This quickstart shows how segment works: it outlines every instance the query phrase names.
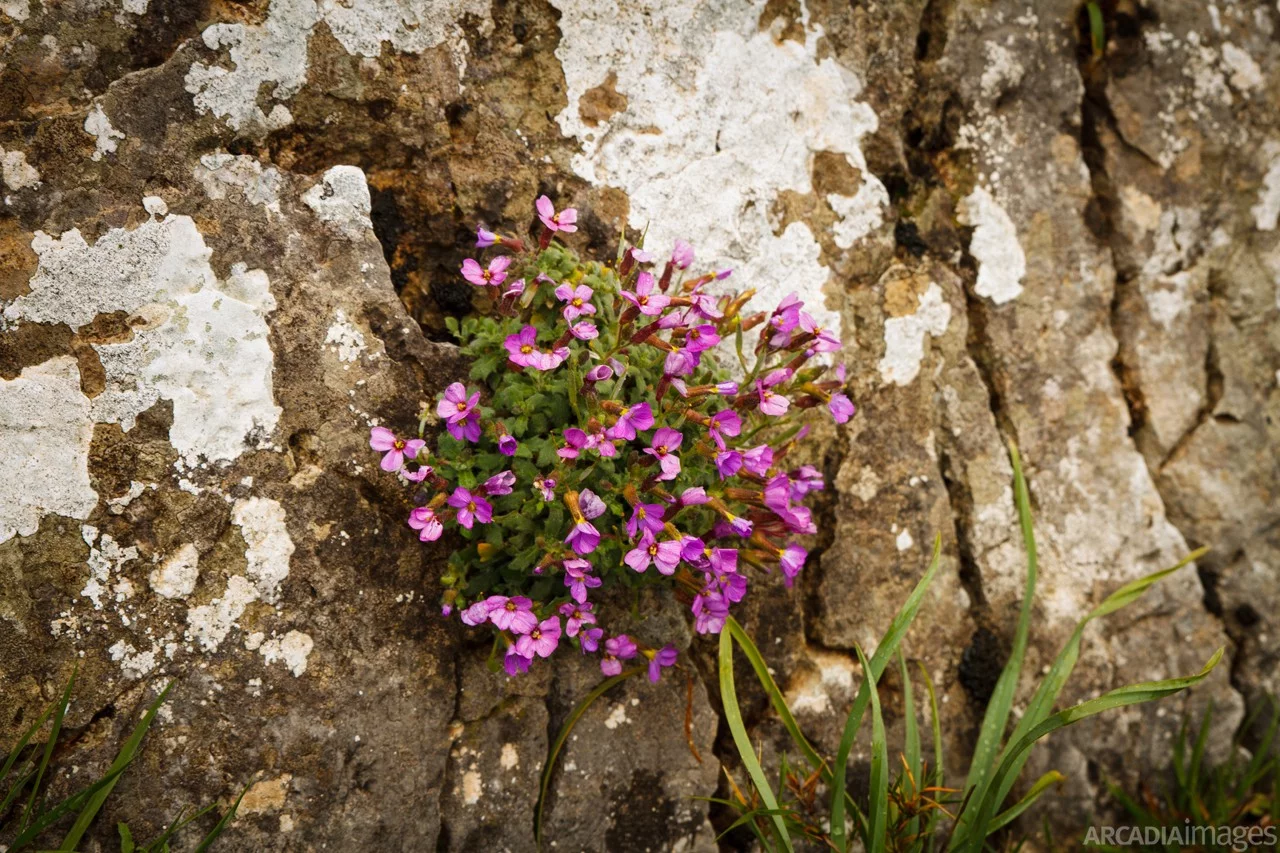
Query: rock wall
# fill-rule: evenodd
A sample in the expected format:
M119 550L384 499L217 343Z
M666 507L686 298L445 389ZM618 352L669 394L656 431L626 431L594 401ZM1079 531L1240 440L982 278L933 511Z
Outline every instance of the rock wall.
M1184 712L1215 702L1221 750L1247 703L1279 692L1280 290L1280 14L1272 3L1105 2L1108 43L1095 54L1081 3L943 0L893 2L485 0L3 0L0 24L0 743L11 739L79 666L68 774L101 771L134 711L174 678L173 699L106 812L146 835L187 804L227 800L252 783L228 845L242 850L531 850L534 806L549 739L599 675L574 661L512 683L487 671L483 641L433 615L441 557L404 527L405 497L365 448L369 425L411 423L421 403L464 372L442 320L471 310L472 291L455 275L473 222L524 230L540 192L581 208L580 248L605 252L626 227L662 246L682 235L770 299L794 289L843 330L859 416L822 434L814 456L834 485L818 506L823 532L802 586L753 596L752 623L802 722L831 749L857 673L853 644L873 645L943 534L944 570L906 647L939 684L953 768L971 744L1015 622L1024 576L1005 443L1022 447L1038 520L1042 577L1027 673L1046 665L1079 617L1113 588L1207 543L1215 550L1107 625L1090 628L1071 700L1123 683L1193 671L1222 643L1231 661L1188 700L1126 711L1058 737L1033 763L1069 774L1052 809L1067 825L1094 810L1100 779L1158 775ZM658 687L630 684L591 708L566 751L547 804L546 831L564 849L715 849L706 803L733 751L718 729L710 644L687 640L695 666ZM746 702L761 737L777 736L758 695Z

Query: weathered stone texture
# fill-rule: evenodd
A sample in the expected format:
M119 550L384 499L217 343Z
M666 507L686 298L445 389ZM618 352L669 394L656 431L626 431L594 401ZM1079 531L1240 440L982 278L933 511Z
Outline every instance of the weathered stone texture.
M1193 671L1222 643L1231 660L1189 698L1111 716L1057 737L1032 763L1069 772L1052 809L1067 825L1096 808L1100 779L1159 773L1182 714L1215 701L1220 750L1246 704L1280 692L1280 390L1280 62L1275 4L1164 2L1108 4L1106 51L1093 56L1079 3L953 0L882 3L428 0L0 1L0 735L7 741L80 665L73 716L79 778L105 766L132 714L172 677L174 698L106 813L146 836L184 805L249 795L227 844L243 850L528 850L548 742L599 672L576 660L511 683L487 669L484 641L434 617L441 551L422 547L402 522L408 499L367 453L368 426L412 423L422 403L467 369L446 341L443 318L485 307L455 273L474 222L520 231L542 191L583 210L579 247L604 252L624 227L662 246L682 235L768 301L794 289L847 340L857 417L843 429L820 425L809 456L833 485L815 504L822 529L803 584L790 591L764 580L743 612L803 725L832 750L859 675L853 645L873 646L942 535L943 567L905 649L937 682L953 769L962 767L1015 624L1025 571L1006 445L1016 441L1027 464L1042 565L1027 674L1046 666L1079 617L1116 587L1207 544L1215 550L1113 621L1089 629L1070 701L1125 683ZM706 802L736 765L715 713L714 644L682 630L690 665L658 687L631 681L592 707L563 753L546 806L546 834L563 850L714 849ZM743 669L744 710L772 755L781 733ZM891 730L901 730L896 674L884 686Z

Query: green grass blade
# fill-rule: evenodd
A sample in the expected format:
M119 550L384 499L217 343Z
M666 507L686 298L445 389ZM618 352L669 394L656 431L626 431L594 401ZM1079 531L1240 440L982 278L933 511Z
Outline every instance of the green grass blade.
M122 767L117 769L111 769L100 779L83 790L70 795L55 807L43 812L11 842L8 853L16 853L30 844L48 828L72 811L79 808L92 796L108 785L112 785L126 768Z
M777 812L778 803L753 749L743 721L737 699L733 670L733 639L729 631L721 631L719 647L719 673L721 700L725 717L740 757L766 808L772 812ZM770 818L779 841L785 850L792 851L793 847L784 821L776 814L771 814Z
M991 822L989 831L993 832L1007 825L1019 816L1038 800L1050 787L1065 780L1065 776L1054 769L1042 775L1023 798L1008 809L996 816Z
M52 728L40 761L30 793L19 823L19 828L25 828L35 816L35 803L46 771L59 738L62 725L69 705L76 674L73 669L59 701L54 707Z
M931 731L933 739L935 763L931 776L933 786L945 787L944 754L938 704L934 685L923 663L918 664L928 694L931 718ZM931 839L935 837L941 810L932 809L926 822L924 838ZM928 787L922 781L922 787Z
M925 786L923 779L923 765L919 732L913 696L912 684L904 656L899 648L897 656L903 688L904 722L904 755L912 786L912 796L916 797ZM918 816L908 820L906 831L908 837L914 837L919 833L920 821Z
M1080 620L1072 634L1057 656L1009 738L1007 743L1016 743L1033 727L1047 718L1074 669L1079 657L1084 630L1091 621L1114 613L1138 600L1155 584L1202 556L1209 549L1201 548L1188 555L1172 567L1153 573L1124 585L1111 594L1097 607ZM998 790L998 802L1004 803L1025 761L1024 756ZM1180 745L1175 741L1174 772L1181 773Z
M868 840L867 847L868 853L884 853L887 841L888 773L888 757L886 736L878 693L875 683L870 678L871 666L860 647L855 647L864 675L863 689L869 693L872 716L872 731L868 821L867 830ZM836 801L843 802L843 791L839 791Z
M202 840L196 849L195 853L205 853L222 834L234 819L242 801L251 786L247 784L236 800L222 816L218 822ZM196 815L179 827L183 826L195 819ZM203 814L207 810L203 810L198 814Z
M737 621L731 616L727 619L725 628L743 651L751 665L762 687L768 696L774 709L778 714L784 727L804 756L815 769L826 769L826 763L803 735L787 704L784 696L769 671L767 665L757 647Z
M121 822L116 825L120 836L120 853L134 853L135 845L130 831L126 823Z
M1193 800L1199 800L1201 793L1201 773L1204 756L1207 745L1212 713L1212 701L1210 701L1202 721L1192 753L1188 781L1189 792Z
M895 616L870 661L870 682L876 682L911 625L938 570L941 554L941 536L935 538L932 560L925 573ZM860 689L845 724L830 782L832 786L832 814L831 841L837 850L845 850L845 829L843 824L845 780L849 752L856 737L869 700L869 691ZM841 819L836 821L837 813Z
M1009 448L1015 483L1015 499L1027 560L1027 576L1011 652L987 705L964 791L974 805L984 800L992 771L996 765L1017 688L1027 644L1037 581L1038 563L1028 491L1017 447L1011 444ZM967 810L961 814L954 843L966 833L969 814Z
M96 791L88 798L84 807L59 848L63 851L74 851L123 772L133 760L146 733L160 708L166 700L174 682L170 682L160 693L156 699L148 708L142 719L136 726L118 754L110 769L115 775L108 784Z
M993 778L994 788L998 790L1006 775L1011 772L1016 761L1040 739L1062 728L1108 710L1166 698L1203 681L1220 661L1226 649L1219 648L1200 672L1194 675L1159 681L1140 683L1119 688L1094 699L1063 710L1044 720L1006 750L1005 756ZM992 817L998 805L993 789L988 791L982 802L975 805L976 813L973 825L966 842L967 848L972 853L980 853L990 826Z
M12 771L25 747L44 725L57 707L57 703L50 703L33 724L23 734L8 755L4 764L0 769L0 782L4 781ZM4 813L5 809L0 809L0 814Z
M535 843L540 851L541 848L542 815L551 778L558 756L571 731L588 708L601 696L617 684L643 671L644 667L635 667L606 679L594 688L574 707L552 746L542 775L539 796L535 814Z

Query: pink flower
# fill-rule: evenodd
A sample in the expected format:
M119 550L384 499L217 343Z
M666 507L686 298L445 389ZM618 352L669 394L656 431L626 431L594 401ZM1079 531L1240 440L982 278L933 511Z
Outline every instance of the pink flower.
M521 655L514 645L509 647L504 658L503 667L510 678L527 672L531 666L532 658Z
M678 656L678 650L671 644L667 644L650 658L648 670L648 676L651 683L659 683L662 668L674 666Z
M708 428L709 432L717 447L723 450L725 445L722 435L739 436L741 428L741 417L732 409L725 409L712 416Z
M455 382L447 387L443 397L437 405L437 412L438 416L445 419L450 424L456 424L466 419L476 407L480 398L479 392L474 392L468 397L465 386L459 382Z
M836 423L842 424L845 423L852 417L856 410L855 406L844 393L839 392L832 394L828 403L828 407Z
M720 595L703 593L695 596L691 608L695 616L695 630L699 633L705 634L709 633L716 634L720 633L724 626L729 613L728 603Z
M600 578L590 574L593 565L587 560L577 558L565 559L563 564L565 572L564 585L570 589L570 595L576 603L582 604L587 598L587 589L600 587L602 583Z
M552 232L560 231L569 233L576 232L577 211L573 208L566 208L557 214L551 201L546 195L541 195L536 202L536 207L540 220L547 229Z
M497 236L494 232L486 230L483 226L478 226L476 232L476 248L486 248L501 243L501 238Z
M671 258L671 263L677 268L683 270L687 269L693 262L695 258L695 253L693 247L688 243L681 239L676 239Z
M700 361L700 355L685 349L675 349L667 354L664 364L664 374L668 376L690 376Z
M416 458L419 452L425 445L425 441L418 439L407 440L399 438L390 430L384 427L375 427L371 429L370 442L371 449L385 453L379 466L385 471L392 472L398 471L404 466L406 459L412 460Z
M519 296L524 292L525 286L525 280L522 278L513 280L507 287L503 294L503 298L509 298Z
M636 572L644 573L652 562L664 576L673 574L680 560L682 544L674 540L656 541L652 533L646 530L637 546L625 555L624 562Z
M539 491L543 500L547 502L553 501L555 497L556 479L539 476L534 479L533 484L534 488Z
M587 434L579 428L572 427L564 430L565 445L556 451L558 456L565 459L576 459L588 444Z
M576 523L565 538L565 542L576 554L583 555L593 552L599 544L600 538L599 531L589 522L584 520Z
M692 353L699 353L711 348L721 341L714 325L704 324L689 329L686 335L686 349Z
M478 412L472 411L463 420L456 422L447 422L446 427L451 436L458 441L478 442L482 433Z
M533 326L525 325L519 333L508 336L505 340L504 345L508 352L510 361L519 366L540 369L542 354L536 345L537 329Z
M492 606L489 599L486 599L476 602L462 611L459 617L463 623L470 626L475 626L488 621Z
M498 444L498 449L501 454L508 456L514 456L519 446L518 442L514 437L509 434L504 434L499 437Z
M483 494L493 496L501 496L511 494L516 477L513 471L505 471L492 476L485 481L479 489Z
M542 353L536 368L546 371L556 369L563 361L569 357L570 352L567 347L560 347L550 352Z
M743 457L740 452L731 450L718 452L715 456L714 460L716 467L721 479L727 479L737 474L743 465Z
M647 316L658 316L670 303L671 299L664 294L655 291L656 281L651 273L643 271L638 274L634 293L627 291L621 291L620 295L639 309L641 313Z
M790 402L788 398L772 391L764 384L764 380L757 380L757 390L759 397L758 409L761 413L771 416L781 416L789 410Z
M637 653L637 646L627 635L623 634L609 639L605 643L605 653L601 662L601 668L603 673L608 676L620 675L622 668L621 661L635 657Z
M701 487L690 487L683 492L680 496L680 504L683 506L704 505L708 503L710 499L706 493L705 488Z
M644 449L644 453L652 456L658 461L662 472L656 479L660 481L673 480L680 472L681 466L679 457L675 455L674 451L678 450L682 441L682 434L674 429L663 427L656 431L650 448Z
M787 545L780 555L781 566L784 576L786 585L790 587L802 568L807 557L807 550L795 543Z
M798 326L800 321L800 310L803 304L794 293L789 293L779 304L771 316L769 322L769 326L774 335L770 338L769 345L776 348L785 347L790 343L792 330Z
M632 407L624 407L619 415L617 422L606 431L606 436L611 439L631 440L636 438L637 430L646 430L652 427L655 421L650 404L646 402Z
M562 284L553 291L558 300L567 303L563 311L563 315L567 321L571 322L580 316L595 314L597 309L591 301L593 294L593 289L583 283L574 287L568 284Z
M596 616L592 612L593 605L589 602L578 603L574 602L566 602L560 606L559 613L566 617L565 632L571 638L577 636L582 626L596 623Z
M593 340L599 337L599 332L597 328L593 323L586 321L582 321L571 326L570 331L573 336L579 340ZM602 367L608 370L607 366L602 365L598 367Z
M461 268L461 272L465 280L477 286L498 286L507 278L506 270L511 265L511 258L507 256L498 256L490 260L487 268L482 268L476 260L469 258L465 259Z
M474 522L485 523L491 522L492 517L492 509L490 504L482 497L473 494L465 488L457 487L448 500L448 505L457 509L457 521L463 528L472 529Z
M805 312L800 312L799 319L799 324L803 331L813 335L814 339L807 347L816 353L838 351L842 345L839 339L833 332L818 325L813 317Z
M500 630L509 630L517 634L525 634L537 625L537 617L532 611L532 600L523 596L508 597L502 596L491 596L487 599L489 607L489 620Z
M767 444L761 444L743 453L743 466L750 472L762 477L766 476L773 462L773 448Z
M596 652L604 633L603 628L595 627L585 629L581 632L580 643L583 654L590 652Z
M438 540L442 534L443 530L442 524L431 508L427 507L416 507L409 515L408 524L411 528L420 531L420 540L425 542Z
M582 514L587 520L592 520L600 516L606 511L606 507L604 503L595 493L588 489L581 491L579 498L579 507Z
M585 381L594 383L595 382L605 381L613 377L613 368L607 364L601 364L591 369L585 376Z
M663 525L664 508L659 504L638 503L633 510L633 514L625 526L629 537L635 538L639 532L645 531L656 534L662 531Z
M545 658L552 654L557 646L561 635L561 625L558 617L552 616L539 623L526 634L520 637L515 644L516 651L523 656L530 658L535 654L540 657Z
M804 465L790 473L792 500L799 501L810 492L824 490L825 483L823 474L811 465Z

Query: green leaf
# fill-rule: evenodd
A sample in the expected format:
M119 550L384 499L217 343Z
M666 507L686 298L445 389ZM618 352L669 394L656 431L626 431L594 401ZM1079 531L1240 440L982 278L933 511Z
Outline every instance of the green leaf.
M1036 587L1038 562L1027 487L1017 447L1011 444L1009 450L1014 474L1015 500L1027 558L1027 572L1023 597L1010 654L987 705L963 795L974 802L981 802L985 796L992 772L999 758L999 752L1006 730L1026 650ZM961 815L959 832L964 829L970 812L966 809Z
M870 853L884 853L887 841L888 773L888 760L886 736L876 684L871 678L871 666L860 647L854 647L864 673L862 690L869 692L872 715L872 732L869 792L869 807L867 831L867 848ZM834 797L836 802L843 802L843 790L837 789Z
M446 316L444 322L447 330L456 338L460 336L460 330L458 320L455 316Z
M725 720L729 727L740 757L761 799L767 809L775 812L778 808L777 799L762 769L748 736L738 703L733 672L733 639L729 632L722 630L719 645L719 676L721 697ZM784 850L793 851L793 846L785 823L778 814L771 814L771 821L777 838Z
M128 827L124 822L120 822L117 826L121 841L121 853L133 853L135 846L131 833Z
M917 796L925 786L923 779L923 765L919 732L913 697L912 684L904 656L899 648L897 655L903 687L904 721L904 757L913 787L912 796ZM920 822L919 817L913 817L907 824L907 838L918 835Z
M1060 729L1105 711L1166 698L1203 681L1221 660L1226 648L1220 646L1198 674L1189 676L1125 686L1109 692L1098 698L1070 707L1051 716L1033 728L1006 750L1006 755L992 778L993 788L997 790L1018 761L1040 739ZM990 789L977 807L977 814L965 845L971 853L981 853L987 835L991 830L991 819L998 805L994 791Z
M145 714L119 752L109 771L115 773L114 778L91 796L62 843L60 851L74 851L86 831L114 787L120 775L134 759L142 740L171 689L174 682L170 682L160 693L155 701L150 705Z
M195 853L205 853L210 847L221 835L234 819L240 805L250 786L246 785L236 800L218 822L202 840L196 849Z
M875 683L912 623L923 601L924 596L940 565L941 537L935 538L932 560L927 570L895 616L870 661L870 681ZM869 691L860 689L846 722L835 761L831 813L831 841L837 851L846 851L844 819L844 796L848 757L857 734L869 699Z
M42 781L59 738L60 732L69 703L77 671L73 670L59 702L55 707L51 732L45 746L26 805L23 811L19 826L24 827L29 824L34 815L35 803Z
M935 765L932 772L933 786L941 788L945 786L944 754L938 703L934 686L923 663L918 664L928 694L931 718L931 732L933 739L935 758ZM925 826L924 839L936 838L936 829L940 816L940 809L932 809ZM920 846L924 846L923 840Z
M1020 815L1045 793L1050 787L1061 782L1065 781L1066 777L1054 769L1042 775L1023 798L1010 808L998 815L991 823L988 834L1006 826Z
M574 707L551 747L542 775L538 801L535 813L535 842L539 850L541 849L542 815L551 778L560 751L576 724L589 707L602 695L621 682L645 670L645 667L635 667L606 679L594 688Z

